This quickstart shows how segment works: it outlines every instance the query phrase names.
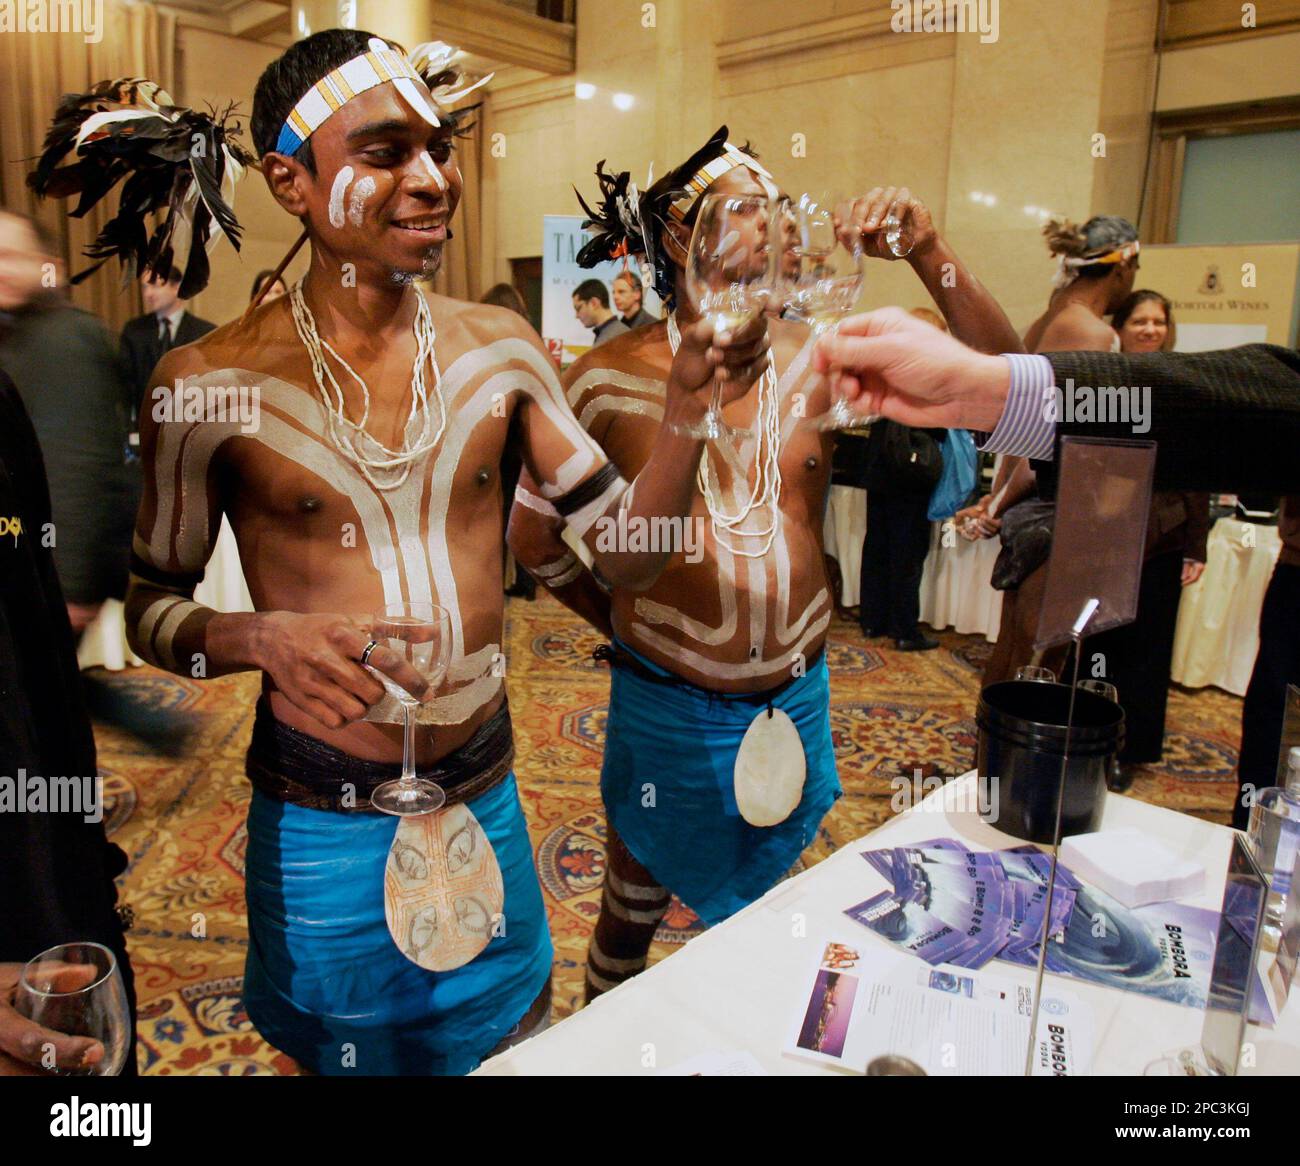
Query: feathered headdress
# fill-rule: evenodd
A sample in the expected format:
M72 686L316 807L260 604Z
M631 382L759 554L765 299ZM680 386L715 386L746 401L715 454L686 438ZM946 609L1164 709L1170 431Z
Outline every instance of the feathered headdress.
M148 272L164 279L173 266L182 270L180 296L188 299L205 288L209 277L208 252L224 234L238 250L240 229L232 208L234 186L252 159L238 142L239 125L230 121L232 110L204 113L175 105L168 94L150 80L127 78L99 83L87 93L64 95L47 132L38 163L26 181L38 195L60 198L80 197L70 216L81 218L121 182L118 210L84 253L97 263L73 277L74 284L85 279L115 255L131 274ZM159 211L162 219L149 233L146 220Z
M657 181L653 181L653 166L647 180L647 189L640 192L627 171L616 173L605 170L603 159L595 171L601 194L594 210L575 188L575 194L586 216L582 226L593 234L576 256L577 263L586 269L605 261L634 256L640 259L644 276L664 302L671 306L673 299L672 264L663 246L663 235L669 220L685 221L697 199L713 181L736 166L744 165L770 178L747 144L739 147L728 141L728 128L724 125L697 151Z

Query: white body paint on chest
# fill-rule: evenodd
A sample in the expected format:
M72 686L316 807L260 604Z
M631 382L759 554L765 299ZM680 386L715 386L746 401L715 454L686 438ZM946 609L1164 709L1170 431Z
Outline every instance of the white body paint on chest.
M160 427L155 464L158 505L147 557L162 569L185 573L201 570L212 550L207 475L213 455L227 439L238 436L253 440L307 470L348 500L357 512L386 604L435 600L450 610L453 641L448 681L462 687L419 707L419 723L461 723L494 697L502 684L500 643L490 643L467 655L446 527L454 478L476 424L492 415L497 399L517 392L530 396L574 447L564 464L565 475L593 468L604 456L567 411L555 373L531 344L510 338L468 352L452 363L441 377L450 419L441 443L414 466L410 480L397 490L378 492L328 441L321 402L304 389L259 372L224 369L186 380L196 385L228 384L236 371L241 383L261 383L261 425L255 435L242 434L238 420L167 423ZM401 705L387 694L368 714L366 720L400 723ZM190 612L169 604L152 613L152 624L174 624ZM427 534L421 532L421 506L428 496Z
M337 229L343 228L345 224L344 201L346 190L354 175L354 169L350 166L343 166L337 174L332 185L328 206L328 216L331 225Z
M714 626L694 618L672 606L643 597L635 599L632 641L651 647L696 672L722 680L740 680L766 676L789 667L792 656L801 653L829 627L831 608L829 592L822 587L797 617L790 612L792 564L785 524L781 524L767 557L744 559L749 648L758 647L760 656L739 664L718 662L664 634L659 628L667 628L707 648L729 644L739 630L736 560L727 548L707 534L717 565L720 623ZM585 428L606 412L629 413L662 419L663 382L611 370L596 369L579 378L569 389L569 401ZM779 405L783 412L782 445L792 436L801 419L792 412L792 396L809 363L811 341L802 348L778 381ZM740 491L749 491L738 451L726 442L718 447L733 476L726 493L732 506L741 505ZM772 631L781 651L774 659L763 656L769 631L769 562L775 578L776 597L771 611ZM592 395L592 390L605 386L619 391Z

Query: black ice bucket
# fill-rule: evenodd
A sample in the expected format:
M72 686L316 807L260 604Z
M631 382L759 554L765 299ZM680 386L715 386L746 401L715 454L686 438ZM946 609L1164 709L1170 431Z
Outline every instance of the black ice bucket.
M1068 685L1030 681L1007 681L983 688L977 708L978 741L977 766L981 784L981 818L1001 831L1032 842L1050 844L1053 840L1071 690ZM1118 703L1082 688L1075 693L1074 722L1065 774L1062 836L1093 831L1099 827L1110 764L1124 743L1124 712Z

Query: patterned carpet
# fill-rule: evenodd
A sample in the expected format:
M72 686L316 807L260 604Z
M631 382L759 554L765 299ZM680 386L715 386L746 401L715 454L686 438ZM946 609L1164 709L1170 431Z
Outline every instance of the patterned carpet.
M136 919L128 939L139 990L141 1069L150 1074L295 1074L296 1064L264 1042L243 1013L240 997L247 936L243 916L244 821L250 792L242 766L259 678L251 674L197 682L143 669L94 674L98 707L114 720L97 719L96 730L109 801L108 830L131 859L120 888ZM598 780L608 675L589 658L598 636L548 597L533 603L511 601L507 615L508 679L517 748L517 770L556 948L555 1015L563 1018L580 1005L585 948L598 908L604 853ZM931 653L898 653L884 640L863 642L855 624L836 619L829 642L834 742L845 792L801 861L808 866L881 823L890 813L891 777L921 768L924 775L955 775L972 767L975 747L973 711L980 669L990 647L979 637L940 633L942 648ZM1174 690L1170 698L1165 762L1141 773L1130 795L1226 824L1239 736L1240 700L1214 689ZM662 958L701 929L693 913L675 901L657 937L651 960ZM129 716L134 732L117 726Z

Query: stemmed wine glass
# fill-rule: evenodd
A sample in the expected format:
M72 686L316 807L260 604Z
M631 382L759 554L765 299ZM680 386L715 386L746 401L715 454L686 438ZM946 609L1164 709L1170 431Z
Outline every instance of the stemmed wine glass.
M130 1011L115 953L98 943L80 942L58 945L39 954L24 966L15 992L14 1009L35 1023L59 1033L90 1038L102 1044L103 1055L96 1063L75 1067L43 1066L53 1073L66 1076L109 1076L121 1073L131 1044Z
M688 251L686 274L687 291L698 313L712 324L715 334L736 332L762 313L772 293L774 277L774 249L770 243L771 207L765 195L711 194L701 200ZM710 406L700 424L679 427L681 433L708 440L742 438L746 432L727 423L721 415L721 379L715 375Z
M781 271L785 305L789 314L809 324L815 337L832 334L857 303L864 281L864 258L860 235L840 228L847 217L848 202L831 196L805 194L795 203L785 200L778 210L783 248ZM817 430L834 430L859 426L870 420L854 412L845 399L836 396L827 412L810 420ZM827 371L833 392L839 371L833 367Z
M446 795L437 783L416 776L414 761L414 710L433 697L448 669L451 648L450 617L446 608L430 603L403 603L385 606L371 617L370 637L429 683L423 701L415 697L389 673L370 664L366 665L390 694L402 704L404 718L402 777L378 785L369 797L372 807L385 813L401 816L415 816L435 812L446 803ZM391 656L386 654L379 658L387 666ZM399 672L400 666L392 666L391 672Z

